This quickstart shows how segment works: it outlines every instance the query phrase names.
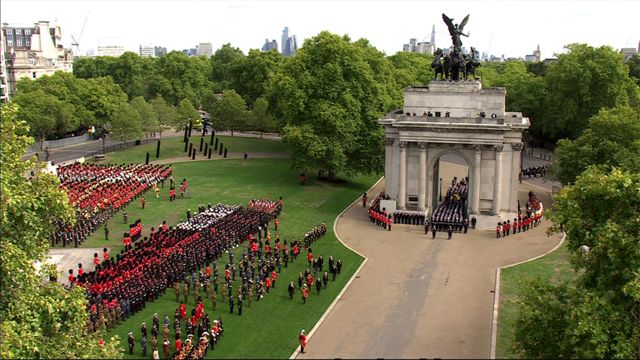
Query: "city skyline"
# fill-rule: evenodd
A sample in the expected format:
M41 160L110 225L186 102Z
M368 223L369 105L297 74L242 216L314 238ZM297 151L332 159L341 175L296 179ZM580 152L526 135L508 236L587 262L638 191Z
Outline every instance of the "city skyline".
M261 49L265 37L278 39L285 25L298 39L298 47L303 46L304 40L326 30L339 35L349 35L353 41L364 37L376 48L390 56L400 50L410 37L429 41L432 27L436 30L436 48L450 47L451 40L440 14L445 13L457 22L467 15L471 15L465 30L471 36L463 38L464 47L473 46L483 52L506 57L524 57L540 45L543 59L563 51L563 45L578 42L595 46L608 45L617 50L624 47L637 48L640 38L635 17L640 11L640 2L624 1L599 2L595 1L528 1L524 2L506 1L457 1L453 2L431 1L289 1L192 1L178 2L170 0L154 1L41 1L5 0L0 3L1 21L12 26L29 26L40 20L57 21L62 31L62 45L71 47L71 36L79 37L86 18L88 18L80 43L81 53L102 45L122 45L128 51L137 52L142 43L179 51L200 42L211 42L214 52L227 42L247 53L251 49Z

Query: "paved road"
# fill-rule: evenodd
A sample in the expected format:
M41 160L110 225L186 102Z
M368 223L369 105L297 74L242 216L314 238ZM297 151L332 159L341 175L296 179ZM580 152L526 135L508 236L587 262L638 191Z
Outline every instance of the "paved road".
M297 358L434 358L489 358L495 275L495 268L539 255L551 249L560 241L559 237L548 238L544 233L546 224L528 232L497 239L494 232L471 231L467 234L454 234L453 239L447 241L446 234L440 234L433 240L419 226L395 225L390 233L369 223L366 211L356 204L338 220L336 231L346 244L368 257L368 261L359 275L310 339L305 354L299 354ZM520 193L521 200L525 199L530 186L523 184ZM548 194L538 194L539 198L548 204L550 200ZM382 181L370 194L376 194L384 188Z

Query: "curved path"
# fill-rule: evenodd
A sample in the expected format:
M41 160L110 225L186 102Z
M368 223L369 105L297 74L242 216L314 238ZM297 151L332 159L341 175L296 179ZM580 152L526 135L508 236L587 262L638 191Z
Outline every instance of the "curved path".
M548 222L528 232L495 239L495 232L471 231L467 234L454 234L451 240L440 232L435 239L425 235L421 226L394 225L390 233L369 223L366 210L356 203L337 221L336 232L344 243L367 257L368 262L309 340L306 353L298 354L297 358L489 358L490 352L491 330L496 267L528 259L551 250L561 239L557 237L547 237L544 232ZM521 203L529 189L540 190L525 183L520 188ZM385 187L382 180L369 194L377 194ZM550 201L549 194L538 193L538 197L547 205Z

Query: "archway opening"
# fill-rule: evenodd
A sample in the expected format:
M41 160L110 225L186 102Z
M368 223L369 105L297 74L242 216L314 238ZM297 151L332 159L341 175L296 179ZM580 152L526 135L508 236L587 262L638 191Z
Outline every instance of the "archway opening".
M433 187L431 223L441 230L446 230L450 224L454 229L454 231L462 230L464 223L468 220L470 192L470 169L466 160L460 155L453 153L445 153L435 161L433 171Z

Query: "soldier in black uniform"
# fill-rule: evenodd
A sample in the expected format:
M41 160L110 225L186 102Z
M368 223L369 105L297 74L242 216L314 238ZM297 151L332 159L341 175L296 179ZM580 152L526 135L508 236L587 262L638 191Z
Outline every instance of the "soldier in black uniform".
M133 355L133 351L135 343L135 340L132 332L129 332L128 335L128 339L129 351L130 355Z

